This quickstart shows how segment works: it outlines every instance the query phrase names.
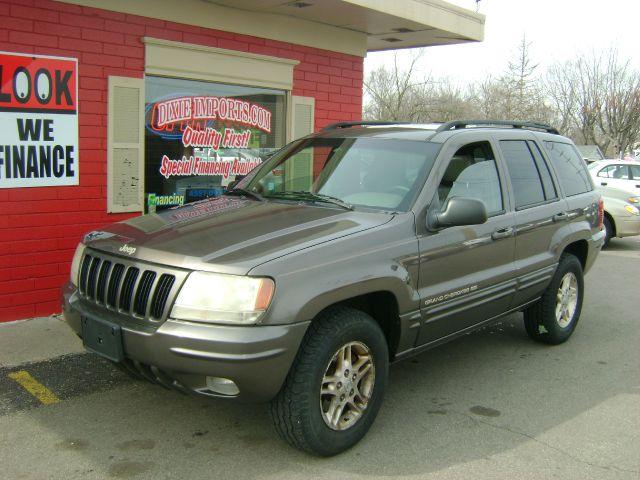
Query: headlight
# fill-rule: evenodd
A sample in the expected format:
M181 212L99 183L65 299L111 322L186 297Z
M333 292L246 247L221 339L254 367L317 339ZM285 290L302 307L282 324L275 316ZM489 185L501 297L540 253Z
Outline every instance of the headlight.
M630 203L635 204L639 204L640 202L640 198L638 197L630 197L626 200Z
M626 211L634 215L640 215L640 210L636 207L632 205L625 205L624 207Z
M196 271L190 274L181 288L171 312L171 317L186 320L219 323L251 324L256 322L269 306L275 287L273 279L239 276Z
M79 243L74 254L71 266L70 273L70 279L72 283L76 286L78 285L78 277L80 265L81 260L85 249L85 245L83 243Z

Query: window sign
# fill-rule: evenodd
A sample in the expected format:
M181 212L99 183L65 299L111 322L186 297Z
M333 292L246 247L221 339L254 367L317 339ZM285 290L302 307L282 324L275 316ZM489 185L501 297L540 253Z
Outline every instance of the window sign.
M147 211L151 212L223 194L230 182L244 176L263 161L268 154L285 145L285 91L151 76L146 78L145 145L145 192Z
M0 52L0 188L78 185L79 181L78 162L77 59L51 57Z

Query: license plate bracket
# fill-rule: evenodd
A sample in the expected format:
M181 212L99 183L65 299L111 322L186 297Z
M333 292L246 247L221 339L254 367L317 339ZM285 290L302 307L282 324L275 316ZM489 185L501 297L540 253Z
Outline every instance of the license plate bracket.
M110 360L118 363L124 359L124 353L121 327L114 323L101 319L92 317L82 316L81 321L83 344L86 349Z

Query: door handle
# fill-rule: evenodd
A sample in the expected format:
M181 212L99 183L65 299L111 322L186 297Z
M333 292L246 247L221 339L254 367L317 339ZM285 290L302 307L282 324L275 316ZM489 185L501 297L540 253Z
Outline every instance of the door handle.
M553 217L553 221L556 222L567 220L569 218L567 213L565 212L561 212L559 213L554 215Z
M601 182L601 184L600 182L601 186L607 186L608 183L606 182Z
M513 235L514 229L511 227L507 227L498 230L494 232L491 236L492 240L496 240L509 237Z

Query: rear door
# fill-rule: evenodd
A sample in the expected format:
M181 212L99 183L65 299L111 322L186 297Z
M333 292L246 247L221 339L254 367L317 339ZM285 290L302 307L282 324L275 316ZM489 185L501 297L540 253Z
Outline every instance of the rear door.
M535 142L533 135L523 133L523 137L499 140L499 150L507 169L512 189L515 211L515 260L517 271L518 288L514 296L513 306L519 306L536 297L543 291L555 270L555 253L559 237L555 235L560 227L567 224L568 217L566 200L562 199L549 167L542 154L540 146Z
M440 156L445 158L434 172L438 187L431 203L431 209L443 209L448 199L455 196L480 199L485 204L489 217L486 223L478 225L448 227L435 232L425 231L418 235L420 254L419 287L422 321L417 344L433 343L447 336L464 330L505 311L509 308L515 288L514 269L514 258L513 217L504 186L504 172L494 156L494 146L484 137L468 135L455 136L444 148ZM468 141L474 138L484 138L484 140L465 143L464 138Z

